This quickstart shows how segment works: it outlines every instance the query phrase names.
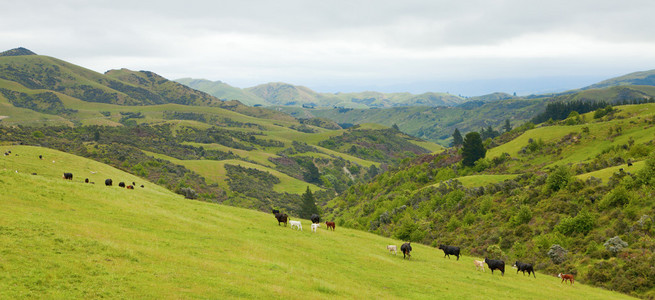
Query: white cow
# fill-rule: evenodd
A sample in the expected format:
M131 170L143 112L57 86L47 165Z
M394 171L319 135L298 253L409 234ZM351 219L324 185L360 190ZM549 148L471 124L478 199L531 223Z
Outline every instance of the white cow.
M312 223L314 224L311 224L311 229L313 232L317 232L317 228L320 227L320 224L316 223Z
M484 268L484 261L474 260L474 263L476 267L476 270L480 270L478 269L482 268L483 272L486 272Z
M397 249L396 245L388 245L387 248L391 254L391 252L393 252L395 256L397 253Z
M300 221L292 221L290 220L288 221L291 229L295 226L300 230L302 231L302 225Z

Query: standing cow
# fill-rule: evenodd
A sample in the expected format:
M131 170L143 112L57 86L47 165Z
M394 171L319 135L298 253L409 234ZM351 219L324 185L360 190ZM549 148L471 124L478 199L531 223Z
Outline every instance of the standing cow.
M412 251L411 242L408 242L401 245L401 251L403 252L403 256L404 260L405 258L410 259L411 255L410 252Z
M106 179L105 181L105 185L108 186L112 186L113 182L112 179Z
M531 272L535 279L536 277L532 264L522 263L520 261L516 261L514 265L512 266L517 268L517 275L519 271L522 271L524 276L526 271L528 272L528 276L529 276Z
M460 249L459 247L444 245L439 245L438 248L439 249L443 250L444 254L444 259L447 255L449 259L450 257L450 255L454 255L458 258L456 259L459 260L460 253Z
M484 262L487 263L489 269L491 270L493 276L493 271L496 269L501 271L501 275L504 276L505 266L505 262L501 260L496 260L484 258Z
M63 173L63 179L70 180L74 179L73 178L73 174L68 172L64 172L66 173Z
M574 283L574 275L570 274L565 274L559 273L558 278L560 278L562 279L561 283L565 283L568 280L572 286Z
M279 213L275 214L275 218L278 220L278 224L280 227L280 223L284 223L286 228L287 224L288 218L288 215L283 213L282 213Z
M325 222L326 226L327 226L328 230L331 229L334 231L335 229L335 222Z
M313 224L318 224L320 221L320 217L316 214L312 214L310 220L311 220Z

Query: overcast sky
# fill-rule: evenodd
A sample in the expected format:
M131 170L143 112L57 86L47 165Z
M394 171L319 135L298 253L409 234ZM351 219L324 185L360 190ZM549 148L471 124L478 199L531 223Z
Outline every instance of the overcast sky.
M447 92L472 96L495 91L524 94L582 87L600 80L636 71L655 69L655 25L652 21L655 1L577 0L419 1L379 1L333 0L219 1L59 0L30 1L0 0L0 52L21 46L42 55L53 56L99 72L120 68L152 71L170 79L188 77L222 81L241 88L268 82L278 81L301 85L323 92L374 90L388 92Z

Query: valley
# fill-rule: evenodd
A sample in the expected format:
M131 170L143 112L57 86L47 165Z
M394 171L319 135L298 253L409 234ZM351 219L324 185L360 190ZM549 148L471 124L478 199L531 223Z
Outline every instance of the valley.
M216 97L147 71L111 70L101 74L58 59L21 51L7 51L0 58L0 151L1 198L0 240L5 246L0 261L1 287L11 297L59 298L142 297L204 298L209 294L232 298L286 297L354 298L476 298L481 285L491 298L588 298L655 297L654 272L655 164L655 89L649 85L652 72L638 72L565 93L520 97L496 94L467 99L432 96L430 104L417 98L429 96L367 92L359 95L324 95L302 87L279 83L241 90L221 84ZM504 260L507 264L505 277L475 271L472 260L486 257ZM310 232L308 209L319 211L322 219L336 222L337 231ZM279 209L305 224L302 233L278 225L270 210ZM415 249L409 262L388 253L385 245L411 241ZM530 279L514 273L510 263L517 260L533 262L539 276ZM438 244L458 245L465 256L460 261L444 259ZM470 164L464 163L476 134L483 154ZM103 186L106 178L136 184L135 190ZM564 286L555 276L559 273L575 274L575 286ZM455 145L454 130L465 136L463 145ZM61 178L64 171L74 174L72 182ZM359 105L339 105L356 98ZM309 106L318 99L326 106Z

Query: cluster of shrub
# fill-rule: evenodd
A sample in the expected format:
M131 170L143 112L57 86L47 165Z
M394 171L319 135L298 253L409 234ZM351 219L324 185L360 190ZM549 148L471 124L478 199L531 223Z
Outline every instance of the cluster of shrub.
M3 88L0 88L0 93L11 103L16 107L27 108L38 112L57 115L64 114L69 114L77 112L77 110L66 108L58 96L52 92L46 92L34 94L28 94L21 92L14 91Z
M646 266L652 266L655 259L655 228L652 224L655 205L651 200L655 183L655 145L642 144L650 156L639 157L646 160L644 168L639 171L618 172L604 185L595 180L582 181L574 177L574 170L567 166L559 166L544 174L526 173L511 179L481 187L467 188L457 181L448 179L476 173L475 167L464 167L456 162L445 166L439 162L449 160L442 156L431 156L431 161L417 159L415 163L379 175L376 180L365 184L356 184L332 201L330 207L324 207L328 216L343 226L367 230L383 235L434 245L441 243L457 244L469 249L472 255L494 255L507 259L521 258L533 261L538 269L553 273L564 271L578 274L581 281L640 296L655 287L655 282L643 279L655 277L655 269ZM619 149L622 154L627 154L634 145ZM443 182L435 186L426 186L429 182ZM417 179L429 177L425 183Z
M416 138L406 135L394 128L374 130L364 130L354 128L357 130L348 130L343 134L320 142L319 145L326 148L350 154L356 157L372 161L389 163L398 162L405 158L412 157L416 155L429 153L430 151L414 144L409 141Z

